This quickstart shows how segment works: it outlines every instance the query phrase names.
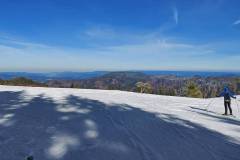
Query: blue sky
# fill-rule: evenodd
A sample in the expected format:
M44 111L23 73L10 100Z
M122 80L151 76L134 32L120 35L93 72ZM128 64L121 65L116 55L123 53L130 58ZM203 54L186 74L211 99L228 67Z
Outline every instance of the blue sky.
M0 0L0 71L29 71L33 72L52 71L78 71L101 70L223 70L240 71L240 0L120 0L43 0L39 1L25 0Z

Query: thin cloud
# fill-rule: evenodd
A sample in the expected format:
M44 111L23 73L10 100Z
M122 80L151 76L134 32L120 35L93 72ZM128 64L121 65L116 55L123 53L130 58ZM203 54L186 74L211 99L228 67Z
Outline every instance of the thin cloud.
M239 25L240 23L240 19L236 20L233 24L234 25Z
M179 20L179 16L178 9L175 7L172 8L173 12L173 18L176 24L178 24Z
M236 66L239 61L239 57L235 57L235 59L231 59L233 63L226 64L224 60L226 56L224 53L227 52L232 53L226 57L233 57L232 50L227 49L232 44L231 48L236 48L238 43L236 43L236 46L229 42L230 44L196 44L171 37L167 37L158 33L157 31L145 33L133 33L117 32L113 29L110 29L103 33L90 30L93 32L88 32L89 36L98 37L101 41L105 41L102 37L103 35L112 34L114 33L114 37L118 37L122 39L130 38L126 42L118 44L108 43L105 45L99 45L95 47L75 47L71 48L64 46L54 46L46 44L36 43L29 41L25 41L14 38L5 39L0 37L0 56L5 58L0 59L0 70L10 70L47 71L68 71L91 70L135 70L147 68L148 69L159 69L169 67L174 67L171 69L179 69L179 67L187 68L196 66L200 68L202 67L206 67L210 69L214 69L212 65L212 58L215 58L217 67L225 66L234 69L233 64ZM140 41L135 39L142 39ZM90 44L91 40L88 41ZM236 53L235 55L240 55Z
M13 41L6 40L4 43L0 40L0 56L5 58L0 60L0 68L7 68L13 70L24 70L29 69L43 71L47 71L52 70L56 71L65 70L69 70L74 71L78 69L89 70L94 70L98 69L102 70L111 69L140 69L144 67L140 62L146 61L146 65L145 67L162 67L177 63L180 65L185 64L184 58L186 59L202 56L204 54L209 54L209 47L200 46L179 42L166 40L162 38L152 38L152 36L146 35L147 39L142 42L117 45L111 45L93 48L65 48L54 46L50 46L43 44L36 44L31 42ZM139 63L133 63L131 59L138 59ZM18 45L22 45L24 47L18 47ZM159 59L161 63L156 63ZM180 62L182 58L184 62ZM12 44L12 43L17 44L17 46ZM154 66L150 65L154 63Z

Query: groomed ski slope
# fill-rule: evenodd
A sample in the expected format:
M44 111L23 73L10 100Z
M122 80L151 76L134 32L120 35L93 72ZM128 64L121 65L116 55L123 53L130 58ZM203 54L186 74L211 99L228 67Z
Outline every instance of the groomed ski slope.
M0 86L0 160L22 160L29 155L33 155L35 160L148 160L240 160L240 126L239 115L236 101L232 101L233 112L239 118L227 118L220 115L224 110L222 98L206 99L200 99L142 94L120 91L73 89L19 87L9 86ZM213 102L208 106L210 111L206 113L205 109L210 102Z

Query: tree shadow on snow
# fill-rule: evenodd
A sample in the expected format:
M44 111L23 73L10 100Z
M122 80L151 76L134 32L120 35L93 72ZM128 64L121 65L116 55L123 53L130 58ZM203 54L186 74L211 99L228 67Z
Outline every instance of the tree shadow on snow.
M128 159L137 160L167 160L190 160L194 159L215 160L238 159L240 155L240 145L233 143L231 139L217 132L212 131L191 122L181 119L169 114L150 113L128 105L122 104L106 104L97 100L86 99L72 95L68 96L65 101L59 104L54 100L43 95L39 95L28 101L23 100L23 92L0 92L0 160L11 160L15 159L20 160L24 159L27 155L32 154L36 160L71 160L75 159L92 160L124 160Z
M194 107L190 106L191 110L187 110L191 112L192 112L205 116L215 119L217 120L215 121L219 121L224 123L228 123L234 125L238 125L238 126L240 125L240 121L236 119L233 119L233 117L224 116L212 111L208 111L205 109L200 108L196 107Z

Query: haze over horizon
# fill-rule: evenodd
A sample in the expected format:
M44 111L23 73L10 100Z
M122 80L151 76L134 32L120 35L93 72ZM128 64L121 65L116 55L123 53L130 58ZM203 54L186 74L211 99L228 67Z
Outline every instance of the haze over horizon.
M87 1L83 0L79 1L75 0L44 0L37 2L26 0L21 1L13 0L12 1L2 0L0 4L0 71L52 72L71 71L114 71L139 70L208 71L240 71L240 9L240 1L236 0L194 0L190 1L186 0L132 0L114 1L107 0L101 1L95 0Z

